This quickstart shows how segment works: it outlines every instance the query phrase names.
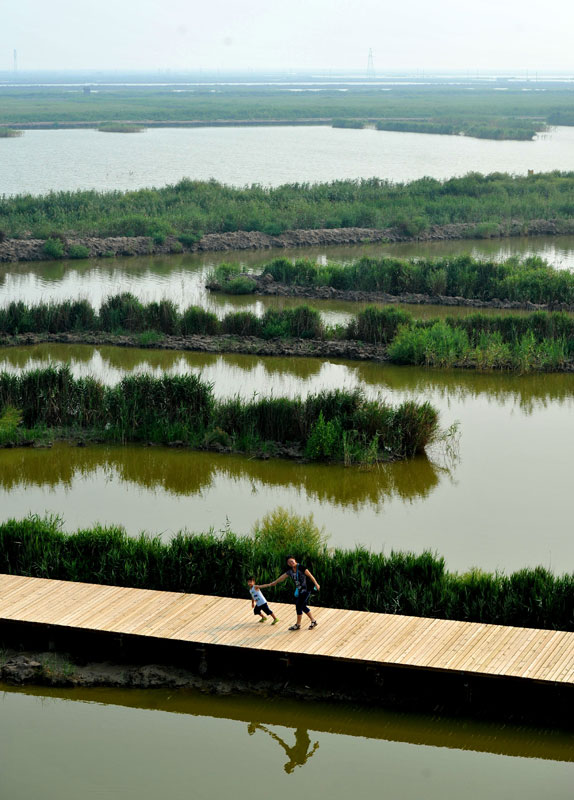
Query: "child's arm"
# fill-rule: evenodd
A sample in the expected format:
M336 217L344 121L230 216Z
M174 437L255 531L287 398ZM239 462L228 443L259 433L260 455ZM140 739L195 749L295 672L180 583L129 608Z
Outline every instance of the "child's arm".
M272 587L283 581L287 579L287 575L286 574L282 574L281 576L274 581L267 584L262 584L255 587L256 589L267 588Z

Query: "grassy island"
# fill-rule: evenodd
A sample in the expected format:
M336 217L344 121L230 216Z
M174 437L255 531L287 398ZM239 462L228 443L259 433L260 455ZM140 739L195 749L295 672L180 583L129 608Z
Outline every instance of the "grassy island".
M381 401L370 401L359 391L336 390L300 398L269 397L247 400L239 396L226 400L215 400L212 386L193 374L155 378L143 375L126 377L114 387L108 387L91 378L74 379L67 367L49 368L16 375L0 372L0 443L7 445L27 444L52 438L80 437L110 442L133 442L175 444L193 448L338 462L367 464L414 457L439 437L438 412L428 403L405 402L395 408Z

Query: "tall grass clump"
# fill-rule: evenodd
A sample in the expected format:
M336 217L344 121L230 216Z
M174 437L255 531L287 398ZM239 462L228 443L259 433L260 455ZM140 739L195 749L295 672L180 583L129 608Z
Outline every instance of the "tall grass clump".
M353 549L326 549L323 531L319 531L311 518L293 516L279 508L255 525L252 536L240 536L231 532L199 534L181 533L166 543L156 536L129 537L121 527L99 527L64 534L59 519L32 517L0 523L0 573L229 597L246 597L245 577L253 573L260 583L269 582L284 570L286 556L293 555L307 563L321 584L321 591L313 597L315 604L337 608L569 631L574 630L574 574L555 575L542 567L523 569L511 574L471 571L462 575L446 571L444 559L427 551L422 553L392 552L387 555L360 547ZM290 602L293 590L282 584L275 590L277 599Z

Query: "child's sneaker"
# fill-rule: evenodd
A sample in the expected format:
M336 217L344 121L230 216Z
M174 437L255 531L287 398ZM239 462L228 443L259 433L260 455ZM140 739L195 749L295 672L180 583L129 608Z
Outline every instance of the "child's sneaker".
M261 617L259 621L259 623L263 623L266 622L266 618L265 617Z
M272 626L276 624L279 620L278 618L274 618L272 621Z

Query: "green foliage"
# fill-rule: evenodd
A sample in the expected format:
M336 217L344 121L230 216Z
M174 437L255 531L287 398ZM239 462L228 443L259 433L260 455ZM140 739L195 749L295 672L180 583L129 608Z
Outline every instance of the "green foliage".
M64 257L65 251L65 247L63 241L57 238L48 238L44 244L43 251L47 258L54 259L60 259Z
M365 128L367 124L365 120L350 119L334 119L332 122L332 128L361 129Z
M411 324L413 318L408 312L389 306L382 308L371 306L360 312L348 324L346 338L359 340L376 344L388 344L395 336L399 326Z
M257 285L255 281L247 276L238 276L228 281L225 285L225 292L232 295L239 295L252 294L255 290Z
M0 523L0 573L220 596L247 598L245 577L252 573L260 583L270 582L283 572L287 555L311 559L306 562L321 585L315 604L338 608L570 631L574 630L574 574L555 575L540 567L524 569L509 575L472 572L462 575L446 572L444 559L425 551L420 554L393 552L387 555L362 548L327 550L311 519L294 519L279 510L256 525L253 536L180 533L166 543L152 536L129 537L121 527L98 527L65 534L58 519L32 517ZM281 584L274 592L278 600L289 600L291 588Z
M574 304L574 273L565 269L556 269L539 257L511 258L503 262L476 260L467 255L434 259L363 258L351 264L332 263L318 266L314 262L299 260L294 263L281 258L270 262L263 271L263 275L271 275L274 280L287 285L314 286L330 286L336 289L351 291L381 292L396 295L405 293L436 294L485 300L504 299L525 303L548 304L557 303Z
M324 392L304 398L264 397L247 401L240 397L215 402L211 385L194 375L152 377L147 375L127 376L114 387L108 387L90 378L73 379L69 367L64 367L25 372L18 375L0 372L0 414L8 407L21 409L23 424L27 429L42 426L49 429L88 430L109 441L143 441L168 442L179 440L196 448L210 441L211 431L217 431L235 450L254 451L270 443L271 449L278 444L294 445L299 452L305 450L310 436L314 436L311 454L314 458L343 458L343 450L328 449L322 442L328 441L327 433L320 437L321 426L353 443L352 458L347 452L344 457L353 463L364 459L362 449L371 447L368 460L387 460L391 458L408 458L435 440L439 433L436 410L430 425L427 404L417 405L406 403L394 408L381 402L367 401L361 392ZM372 439L377 436L377 449L372 452Z
M180 322L180 328L182 335L192 335L196 334L209 335L216 335L219 331L219 322L215 314L197 306L191 306L183 312Z
M314 521L312 513L307 516L299 515L282 507L278 507L265 515L261 521L257 520L252 529L252 534L256 547L264 552L274 552L292 554L296 554L300 557L307 557L316 555L324 551L326 543L326 538L324 529L318 527Z
M67 256L71 259L86 259L90 257L90 252L89 248L83 245L77 244L73 244L69 246Z
M478 225L491 224L498 226L500 233L518 226L527 234L530 221L536 221L533 230L540 230L540 220L550 220L553 233L574 233L572 196L574 192L574 172L554 172L523 176L513 176L501 173L482 175L474 173L441 181L426 177L409 183L393 183L380 179L334 181L320 184L292 184L276 187L256 185L239 188L208 181L183 180L176 184L157 189L103 193L95 191L55 192L42 196L19 195L0 197L0 216L5 233L11 237L30 235L46 239L54 229L78 235L167 237L174 234L184 246L191 247L205 234L244 230L265 232L273 236L287 230L360 227L386 229L394 227L403 237L418 236L432 225L464 224L461 235Z
M145 330L147 326L146 309L136 297L129 293L125 293L108 298L102 303L99 314L100 324L102 329L108 331L124 330L132 332L139 332Z
M326 422L321 411L318 419L312 427L306 444L305 453L306 457L314 461L339 461L343 460L343 433L340 421L336 419Z

